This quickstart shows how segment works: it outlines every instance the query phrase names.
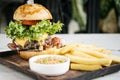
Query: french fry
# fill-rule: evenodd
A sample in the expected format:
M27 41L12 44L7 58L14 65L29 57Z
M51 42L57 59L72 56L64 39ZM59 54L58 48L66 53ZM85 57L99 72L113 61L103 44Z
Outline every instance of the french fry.
M60 53L61 54L65 54L75 50L75 49L80 47L82 45L77 43L75 44L69 44L64 47L61 48Z
M55 48L51 48L49 49L38 52L41 54L59 54L60 50L60 49Z
M100 53L103 53L109 55L113 52L110 50L105 50L105 49Z
M78 64L82 64L93 65L97 65L110 66L112 61L111 57L110 59L106 58L96 59L85 58L77 56L76 56L69 54L65 54L66 57L70 58L71 62L78 63Z
M110 50L106 50L106 49L99 47L94 46L96 45L83 44L77 43L79 44L70 44L74 47L79 48L84 48L91 49L95 51L96 51L107 54L111 54L111 51Z
M51 48L46 50L47 54L59 54L60 50L60 49L55 48Z
M67 53L71 53L72 49L72 47L70 46L66 46L60 49L60 54L62 55Z
M95 47L93 48L89 48L95 51L97 51L101 53L109 55L110 53L111 55L111 51L109 50L104 49L104 48Z
M101 69L103 67L100 65L89 65L81 64L71 63L71 64L70 68L74 70L80 70L91 71Z
M103 54L97 51L91 49L81 48L80 49L81 51L89 55L99 58L108 58L109 56L107 54Z
M96 57L86 54L83 52L79 50L76 50L72 52L72 55L78 56L86 58L91 58L96 59Z
M120 57L119 57L115 55L110 54L112 55L109 56L113 59L111 60L116 63L120 63Z
M100 53L102 55L101 53L110 54L111 54L111 51L109 50L107 50L103 48L97 47L93 45L90 45L77 43L75 44L71 44L64 46L66 47L61 48L60 53L61 54L71 53L71 51L75 51L76 49L80 51L81 49L81 51L92 52L94 51L94 53ZM102 57L104 56L97 56L96 54L96 56L101 58ZM85 50L84 51L84 49L85 49Z

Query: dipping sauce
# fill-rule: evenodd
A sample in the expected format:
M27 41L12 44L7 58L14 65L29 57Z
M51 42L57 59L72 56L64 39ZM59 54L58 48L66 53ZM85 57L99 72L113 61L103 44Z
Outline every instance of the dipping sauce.
M57 64L66 62L67 61L63 59L58 57L45 57L43 58L39 58L34 62L41 64Z
M40 55L32 57L29 59L29 64L30 70L34 71L40 74L43 74L49 76L56 76L64 74L69 70L70 66L70 59L68 57L59 55L49 55L45 54L47 55Z

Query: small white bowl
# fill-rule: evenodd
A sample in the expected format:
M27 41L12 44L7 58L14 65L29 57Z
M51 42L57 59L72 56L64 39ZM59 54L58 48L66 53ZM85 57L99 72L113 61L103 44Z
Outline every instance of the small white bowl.
M29 65L31 70L36 72L42 74L49 76L56 76L64 74L69 70L70 63L70 59L64 56L56 55L38 55L40 56L35 56L29 59ZM44 64L36 63L35 61L40 58L44 58L45 57L57 57L65 60L66 61L62 63L52 64Z

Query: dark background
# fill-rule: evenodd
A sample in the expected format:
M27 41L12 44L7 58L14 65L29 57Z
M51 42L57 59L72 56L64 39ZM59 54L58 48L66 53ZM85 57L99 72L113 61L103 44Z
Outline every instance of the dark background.
M38 3L43 5L47 8L49 9L53 16L53 21L55 21L55 22L59 20L64 23L64 25L63 29L61 33L68 33L68 25L70 21L72 18L72 7L71 0L34 0L35 3ZM99 28L99 20L101 16L100 10L101 12L100 4L101 0L83 0L84 2L84 9L87 15L87 22L86 27L88 28L84 31L79 31L75 33L102 33ZM16 8L21 5L27 2L25 1L27 0L0 0L0 16L2 12L4 15L5 13L5 16L7 24L8 26L8 23L12 20L13 14ZM111 1L111 5L110 3L111 6L108 8L115 7L116 14L117 16L117 21L118 19L118 15L119 17L118 13L119 13L117 10L118 6L117 8L116 5L114 5L115 1L116 0L109 0L107 1ZM118 29L118 33L120 32ZM119 1L120 3L120 0L118 0ZM107 0L105 0L103 0L105 1ZM1 19L1 15L0 17Z

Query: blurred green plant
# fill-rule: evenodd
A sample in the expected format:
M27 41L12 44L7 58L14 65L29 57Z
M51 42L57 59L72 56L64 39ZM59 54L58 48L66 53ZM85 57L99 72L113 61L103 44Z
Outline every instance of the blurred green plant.
M72 0L72 16L75 21L77 21L80 28L81 33L83 30L83 33L86 29L86 20L87 22L86 18L86 14L83 9L83 0Z
M114 0L115 6L118 13L120 16L120 0Z
M101 15L100 13L101 18L105 18L110 10L111 8L111 4L112 0L101 0L100 7L101 11Z
M114 8L116 8L114 9L118 11L116 11L119 16L120 14L120 0L101 0L100 6L101 10L101 15L100 13L101 18L105 18L108 14L111 9Z

